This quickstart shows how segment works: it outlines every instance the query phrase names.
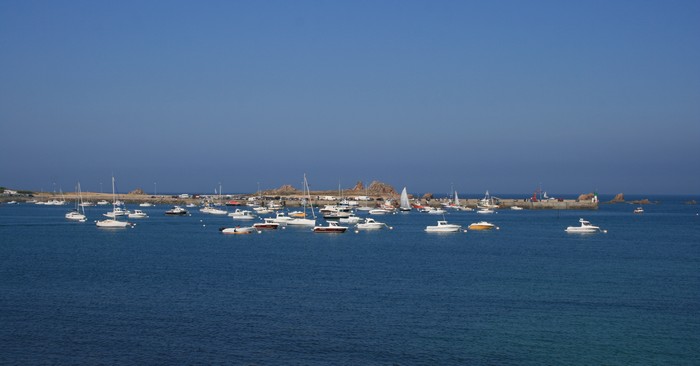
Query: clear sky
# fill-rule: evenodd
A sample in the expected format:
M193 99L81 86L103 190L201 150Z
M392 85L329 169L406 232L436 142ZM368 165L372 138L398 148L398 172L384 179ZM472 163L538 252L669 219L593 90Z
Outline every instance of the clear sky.
M291 184L298 187L307 172L312 190L350 187L358 180L378 180L416 192L448 193L451 186L461 192L528 193L540 186L551 193L700 193L700 1L101 1L46 1L4 0L0 6L0 185L21 189L72 190L79 179L85 190L106 190L113 172L122 191L140 187L151 193L156 181L159 192L213 192L220 182L226 192L249 192Z

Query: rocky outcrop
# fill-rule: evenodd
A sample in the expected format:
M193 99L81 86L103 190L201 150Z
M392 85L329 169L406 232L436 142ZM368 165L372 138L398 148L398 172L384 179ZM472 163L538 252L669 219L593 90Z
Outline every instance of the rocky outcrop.
M142 189L138 188L128 193L130 195L144 195L145 193Z
M351 189L351 191L360 192L358 191L363 191L365 190L364 185L362 181L358 181L355 186Z
M693 200L689 200L691 201L686 201L685 204L690 205L696 205L697 203L697 201Z
M631 201L632 204L638 204L642 205L647 204L651 204L651 202L650 200L645 198L646 199L638 200Z
M290 185L284 185L276 189L270 190L269 190L262 192L263 194L268 195L277 195L294 194L299 192L297 189Z
M390 185L382 182L377 181L373 181L368 187L368 191L372 194L392 195L396 195L398 194L394 188Z
M432 193L425 193L422 198L422 199L427 200L432 200L434 197Z
M624 195L623 193L619 193L609 202L614 203L620 203L625 202Z
M577 200L580 201L588 201L592 200L595 196L595 194L593 193L590 193L586 194L581 194L578 198Z

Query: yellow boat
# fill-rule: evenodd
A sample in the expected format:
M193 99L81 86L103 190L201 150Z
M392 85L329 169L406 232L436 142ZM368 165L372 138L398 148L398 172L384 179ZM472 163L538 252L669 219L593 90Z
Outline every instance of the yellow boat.
M305 212L297 211L295 211L288 214L289 217L300 218L304 218L306 217Z
M486 230L499 229L495 225L488 222L482 221L481 222L473 223L468 226L469 231L470 230Z

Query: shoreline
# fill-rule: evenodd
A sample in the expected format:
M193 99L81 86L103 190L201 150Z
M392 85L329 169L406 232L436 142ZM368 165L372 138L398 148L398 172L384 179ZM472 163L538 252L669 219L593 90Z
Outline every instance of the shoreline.
M520 197L520 199L500 199L499 209L508 209L513 206L517 206L531 210L597 210L600 203L589 201L580 201L572 199L553 200L553 199L535 202ZM158 205L173 205L200 204L207 200L214 202L219 202L218 198L212 195L187 198L169 195L122 194L117 195L117 199L129 204L137 204L148 202ZM73 202L79 198L76 192L62 194L62 196L51 193L34 193L33 197L23 196L9 196L0 198L0 202L6 202L12 200L23 202L31 200L46 201L53 199L60 199ZM302 195L296 192L291 194L268 195L262 196L265 203L273 201L280 202L286 207L300 207ZM388 199L398 201L398 196L391 194L370 194L367 201L357 201L359 206L365 206L376 207ZM95 203L101 200L112 201L112 193L83 192L82 201ZM313 206L337 205L338 200L321 199L328 191L320 191L311 193ZM241 206L245 205L249 197L256 197L255 194L242 194L222 198L223 203L233 200L239 202ZM418 199L412 200L426 206L439 207L444 202L448 202L447 198L441 199ZM475 208L481 199L472 198L470 199L460 199L461 206Z

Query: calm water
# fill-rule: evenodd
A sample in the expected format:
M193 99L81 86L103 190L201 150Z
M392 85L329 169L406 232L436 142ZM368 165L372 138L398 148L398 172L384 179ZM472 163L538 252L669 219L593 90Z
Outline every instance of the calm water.
M599 211L505 211L492 215L449 213L446 220L464 225L484 219L501 226L499 231L428 235L422 230L440 217L417 213L374 217L393 226L394 230L326 235L295 228L251 235L224 236L217 229L233 221L194 212L191 217L164 217L165 207L145 208L152 217L140 221L134 229L110 230L96 228L93 222L107 208L88 208L90 223L67 223L62 217L69 207L48 207L32 205L0 206L0 364L302 364L472 364L503 365L544 364L700 364L700 215L700 207L681 204L690 197L660 197L661 204L645 206L646 214L632 215L633 204L603 205ZM574 235L564 233L566 226L575 225L581 216L608 230L608 234Z

